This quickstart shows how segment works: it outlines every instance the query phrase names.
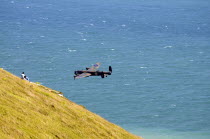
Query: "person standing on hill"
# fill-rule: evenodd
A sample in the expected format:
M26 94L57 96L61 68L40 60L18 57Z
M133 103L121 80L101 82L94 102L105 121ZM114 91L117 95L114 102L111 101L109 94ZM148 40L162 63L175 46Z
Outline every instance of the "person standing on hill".
M26 75L25 76L24 72L22 72L21 77L21 79L24 79Z
M28 80L29 82L29 78L24 74L26 73L22 72L21 77L21 79Z
M26 76L24 76L24 80L28 80L29 82L29 78Z

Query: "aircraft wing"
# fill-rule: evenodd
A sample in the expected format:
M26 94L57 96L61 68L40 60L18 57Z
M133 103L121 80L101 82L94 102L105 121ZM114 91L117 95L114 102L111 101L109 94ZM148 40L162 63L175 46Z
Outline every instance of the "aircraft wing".
M101 63L97 62L99 63L94 64L93 66L88 69L88 71L95 71L100 67Z
M78 75L74 78L77 79L87 77L91 75L90 73L83 73Z

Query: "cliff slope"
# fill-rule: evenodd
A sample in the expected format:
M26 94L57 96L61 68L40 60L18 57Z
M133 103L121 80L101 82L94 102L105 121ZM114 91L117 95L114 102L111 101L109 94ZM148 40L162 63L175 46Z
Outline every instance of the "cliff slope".
M65 98L58 95L60 92L51 89L40 85L23 80L0 68L0 138L3 139L33 138L42 139L48 138L77 139L88 138L93 139L107 138L132 139L142 138L131 134L120 127L114 124L109 122L101 117L89 111L83 107Z

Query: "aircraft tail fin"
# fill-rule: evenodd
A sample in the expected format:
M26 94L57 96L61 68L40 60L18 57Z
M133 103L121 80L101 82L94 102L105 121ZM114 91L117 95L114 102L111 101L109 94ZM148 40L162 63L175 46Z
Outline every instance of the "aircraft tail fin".
M112 74L112 68L113 67L109 66L109 70Z

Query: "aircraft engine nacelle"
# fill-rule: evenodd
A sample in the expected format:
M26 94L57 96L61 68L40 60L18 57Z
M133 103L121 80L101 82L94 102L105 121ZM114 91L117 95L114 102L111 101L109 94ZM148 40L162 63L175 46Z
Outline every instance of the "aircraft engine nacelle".
M101 78L104 78L104 73L102 73L101 76Z

